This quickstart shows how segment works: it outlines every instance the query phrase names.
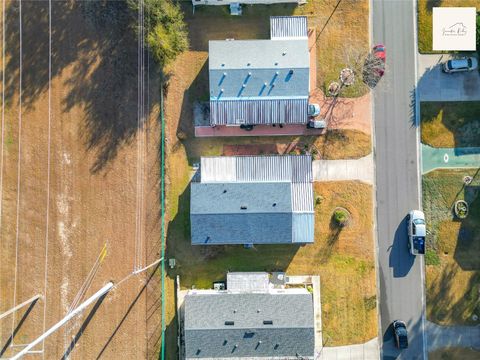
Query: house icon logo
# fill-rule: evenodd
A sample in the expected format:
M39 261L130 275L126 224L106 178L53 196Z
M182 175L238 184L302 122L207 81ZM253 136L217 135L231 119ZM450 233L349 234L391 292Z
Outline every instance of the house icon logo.
M474 7L446 7L433 7L432 12L432 50L437 51L476 51L476 27L477 9Z
M442 30L442 35L445 36L466 36L467 34L467 27L465 26L463 22L458 22L448 27L444 27Z

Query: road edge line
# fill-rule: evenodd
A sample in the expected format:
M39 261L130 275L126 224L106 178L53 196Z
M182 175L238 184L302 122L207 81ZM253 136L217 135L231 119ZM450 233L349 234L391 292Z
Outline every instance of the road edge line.
M415 85L415 120L416 132L417 154L418 198L419 209L423 209L422 192L422 171L423 167L420 138L420 107L418 87L418 28L417 24L418 20L418 1L412 0L413 6L413 21L414 49L415 59L414 63ZM426 300L425 287L426 283L425 274L425 260L422 256L420 265L421 269L422 295L422 330L423 352L423 358L428 360L428 345L426 329Z

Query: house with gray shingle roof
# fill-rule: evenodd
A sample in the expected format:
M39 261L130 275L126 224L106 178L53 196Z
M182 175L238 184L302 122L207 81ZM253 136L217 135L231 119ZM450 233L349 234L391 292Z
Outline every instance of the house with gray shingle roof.
M314 243L314 220L312 162L310 155L276 155L266 156L202 157L199 172L191 183L191 200L190 204L191 238L193 245L262 244Z
M304 288L276 288L268 281L268 273L229 273L227 277L227 290L190 290L185 297L183 310L184 318L183 327L184 353L187 360L194 359L313 359L315 346L315 330L313 296Z
M307 18L303 16L281 16L270 18L270 27L271 37L267 40L209 40L209 79L210 97L209 106L210 126L274 125L306 124L308 120L307 112L310 89L310 60L307 30Z

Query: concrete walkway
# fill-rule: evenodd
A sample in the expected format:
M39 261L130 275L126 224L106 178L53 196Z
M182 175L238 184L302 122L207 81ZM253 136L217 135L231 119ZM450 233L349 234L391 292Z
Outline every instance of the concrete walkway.
M440 326L427 320L426 327L429 351L433 351L439 349L447 347L458 347L480 349L480 326Z
M480 148L471 147L473 148L435 148L422 144L421 151L422 149L422 172L426 173L438 168L476 168L480 167Z
M314 181L327 181L350 180L359 180L373 185L374 172L373 155L370 154L362 158L355 160L313 160L313 175Z
M378 359L380 358L379 349L378 338L375 338L365 343L353 345L334 347L324 347L319 358L321 360L363 360Z

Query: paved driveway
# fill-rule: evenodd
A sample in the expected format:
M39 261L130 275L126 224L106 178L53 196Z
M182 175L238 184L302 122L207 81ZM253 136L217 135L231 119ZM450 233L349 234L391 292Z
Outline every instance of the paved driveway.
M421 101L467 101L480 100L480 75L478 71L474 71L465 73L446 74L441 71L441 64L452 57L449 55L444 54L442 55L418 55L418 82L419 96Z
M480 349L480 326L441 326L427 321L427 330L429 342L428 341L429 351L433 351L439 349L449 347L460 347Z
M359 180L373 185L374 178L373 161L373 155L371 154L356 160L313 160L313 173L314 181L330 181L353 180Z

